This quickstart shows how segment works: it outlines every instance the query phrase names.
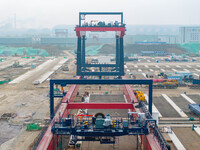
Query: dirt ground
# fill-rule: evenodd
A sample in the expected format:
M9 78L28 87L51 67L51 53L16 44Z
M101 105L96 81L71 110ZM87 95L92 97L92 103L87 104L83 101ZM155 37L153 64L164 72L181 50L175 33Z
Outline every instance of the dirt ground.
M17 84L9 84L1 85L0 90L0 94L3 98L0 99L0 116L4 113L16 113L17 115L21 117L25 117L29 116L31 118L30 122L43 123L45 122L45 120L49 119L49 99L48 95L49 89L49 82L47 81L37 86L34 86L32 82L38 78L47 71L58 63L60 59L58 57L58 59L45 68L39 73L32 76L26 80ZM1 145L0 148L2 150L7 150L11 149L20 150L26 150L38 135L41 131L26 131L26 127L23 123L28 122L26 120L14 119L13 118L12 123L16 124L16 128L21 127L23 128L12 136L8 136L9 140ZM61 78L73 78L73 74L71 74L63 73L58 76L54 75L57 73L55 73L50 77L52 78L56 77ZM68 66L70 71L75 69L74 62L70 61ZM67 52L66 53L67 57L73 59L74 57L73 55ZM6 130L10 131L7 129L4 128L7 126L3 126L5 127L0 129L0 133ZM60 102L58 98L55 102L56 103ZM13 144L8 144L11 143Z

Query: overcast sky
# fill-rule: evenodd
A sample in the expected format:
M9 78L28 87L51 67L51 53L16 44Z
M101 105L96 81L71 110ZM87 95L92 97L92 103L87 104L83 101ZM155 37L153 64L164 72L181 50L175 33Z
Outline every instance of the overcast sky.
M43 28L47 27L50 28L56 25L61 24L66 24L73 25L78 23L78 11L120 11L124 12L124 19L126 24L147 25L200 25L200 0L0 0L0 26L8 22L13 23L14 14L16 14L17 22L17 27L37 28L41 27Z

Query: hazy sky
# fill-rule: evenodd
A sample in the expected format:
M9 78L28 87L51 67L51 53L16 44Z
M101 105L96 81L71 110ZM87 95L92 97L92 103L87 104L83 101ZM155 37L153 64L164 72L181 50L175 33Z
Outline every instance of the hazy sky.
M36 28L41 27L43 28L48 27L52 27L58 24L66 24L73 25L78 23L78 11L124 11L124 19L126 24L153 25L200 25L200 0L0 0L0 26L4 24L9 22L13 23L14 14L16 13L17 19L17 27L21 27Z

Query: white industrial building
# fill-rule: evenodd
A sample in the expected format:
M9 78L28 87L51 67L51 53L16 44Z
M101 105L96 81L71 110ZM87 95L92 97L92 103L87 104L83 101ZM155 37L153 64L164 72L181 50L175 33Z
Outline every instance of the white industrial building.
M180 39L180 43L195 43L200 42L200 26L188 26L184 27L180 27L179 30Z

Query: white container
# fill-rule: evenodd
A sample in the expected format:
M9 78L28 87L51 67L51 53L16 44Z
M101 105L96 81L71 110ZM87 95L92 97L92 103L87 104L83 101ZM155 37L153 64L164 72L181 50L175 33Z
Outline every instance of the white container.
M157 126L159 122L159 113L157 112L152 112L152 118L156 120Z

